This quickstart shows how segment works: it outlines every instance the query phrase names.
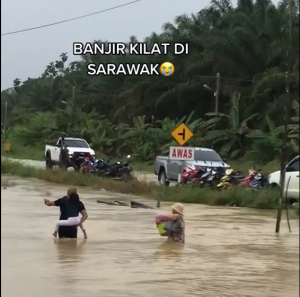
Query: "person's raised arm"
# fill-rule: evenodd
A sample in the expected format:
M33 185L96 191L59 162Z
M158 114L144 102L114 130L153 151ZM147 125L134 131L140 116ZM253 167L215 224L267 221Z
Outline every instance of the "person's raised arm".
M47 206L60 206L61 200L62 199L58 199L54 201L51 201L47 199L44 199L44 204Z

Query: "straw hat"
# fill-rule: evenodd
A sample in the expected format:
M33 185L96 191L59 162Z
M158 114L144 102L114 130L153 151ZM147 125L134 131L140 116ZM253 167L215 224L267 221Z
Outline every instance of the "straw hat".
M184 208L184 206L180 203L176 203L172 205L171 208L175 211L180 214L183 214Z

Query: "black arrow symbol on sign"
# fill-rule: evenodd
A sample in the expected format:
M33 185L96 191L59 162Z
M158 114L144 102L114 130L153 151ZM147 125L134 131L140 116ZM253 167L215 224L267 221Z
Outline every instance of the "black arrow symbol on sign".
M183 141L184 139L185 141L185 127L181 133L178 133L178 136L181 136Z

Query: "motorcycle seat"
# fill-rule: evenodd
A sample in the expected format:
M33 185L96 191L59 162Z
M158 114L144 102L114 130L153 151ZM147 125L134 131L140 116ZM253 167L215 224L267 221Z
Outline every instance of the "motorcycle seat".
M232 175L241 175L241 171L234 171L233 170Z
M233 175L233 177L237 180L242 180L246 177L244 176L240 174L241 175Z

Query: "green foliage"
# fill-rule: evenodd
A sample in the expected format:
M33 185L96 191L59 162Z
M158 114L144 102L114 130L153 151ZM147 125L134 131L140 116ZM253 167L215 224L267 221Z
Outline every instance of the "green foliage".
M155 42L189 42L190 55L184 57L176 56L171 52L166 56L139 56L135 55L113 56L85 55L78 61L67 64L68 58L67 53L62 53L58 60L49 64L39 78L29 78L23 82L18 79L14 80L12 88L1 93L1 112L2 130L1 139L17 137L24 145L38 144L62 135L83 137L102 153L118 156L128 153L134 155L137 160L152 160L155 155L166 153L169 146L175 143L170 134L177 124L184 122L192 129L195 135L188 143L192 145L212 147L228 158L239 158L246 154L260 162L266 162L276 158L282 145L283 133L283 112L286 105L291 108L288 130L290 154L299 154L299 1L291 1L292 5L289 9L287 0L276 5L267 0L239 1L235 8L230 1L212 1L210 6L191 16L183 15L176 17L174 23L165 23L161 33L154 33L144 40L150 48ZM170 77L90 76L86 74L87 63L160 63L168 60L175 64L176 72ZM219 108L218 113L213 113L215 99L213 91L203 85L214 86L216 72L221 73L220 89L218 94ZM289 70L289 94L291 99L287 104L286 87L286 69ZM6 134L3 134L6 102L8 102ZM131 36L129 42L138 42L137 37ZM290 56L287 61L286 53L290 45ZM291 24L287 21L291 15ZM289 59L288 69L286 65Z

